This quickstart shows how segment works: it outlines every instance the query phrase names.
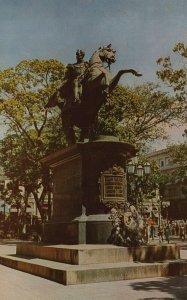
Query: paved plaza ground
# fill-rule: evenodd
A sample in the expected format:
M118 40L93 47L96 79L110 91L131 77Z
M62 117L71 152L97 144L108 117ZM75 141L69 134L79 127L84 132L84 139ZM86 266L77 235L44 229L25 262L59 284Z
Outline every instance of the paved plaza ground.
M54 282L9 268L0 265L0 300L67 300L126 300L137 300L180 299L187 300L187 276L161 278L141 279L111 282L68 286L64 286ZM2 241L0 244L0 254L14 254L16 248L15 241ZM187 243L175 240L181 247L181 258L187 259Z

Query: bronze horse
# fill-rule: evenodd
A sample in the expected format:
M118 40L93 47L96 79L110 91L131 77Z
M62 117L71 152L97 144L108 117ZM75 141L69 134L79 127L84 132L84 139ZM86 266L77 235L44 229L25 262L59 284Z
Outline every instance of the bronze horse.
M82 88L81 102L77 103L73 102L73 92L72 94L74 76L70 75L68 79L50 98L45 107L46 108L57 106L61 109L62 125L67 141L69 145L75 143L75 139L74 126L75 126L81 129L81 134L80 141L84 141L85 138L89 138L90 132L93 128L100 108L101 108L102 104L106 103L108 96L114 89L117 85L122 75L126 73L131 73L136 76L140 76L142 75L132 69L124 70L120 70L115 77L112 78L110 71L110 64L115 62L115 51L110 45L100 48L94 52L89 61L88 67L85 70L83 78L81 82ZM108 64L109 70L107 68L106 64Z

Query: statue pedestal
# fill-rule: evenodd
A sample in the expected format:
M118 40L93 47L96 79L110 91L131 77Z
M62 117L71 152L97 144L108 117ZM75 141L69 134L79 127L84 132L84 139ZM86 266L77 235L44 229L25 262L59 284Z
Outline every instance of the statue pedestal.
M92 243L93 244L106 244L112 228L111 221L108 219L109 211L101 200L105 198L109 199L126 201L126 184L122 188L118 182L122 179L117 178L112 182L114 176L107 177L107 186L101 186L100 181L102 173L116 166L124 170L127 158L128 159L136 155L136 151L133 145L115 140L96 140L96 141L85 143L79 143L61 150L43 159L42 162L48 166L53 171L53 201L52 216L51 220L44 224L43 229L43 238L44 242L53 243L76 244ZM126 179L124 175L124 184Z

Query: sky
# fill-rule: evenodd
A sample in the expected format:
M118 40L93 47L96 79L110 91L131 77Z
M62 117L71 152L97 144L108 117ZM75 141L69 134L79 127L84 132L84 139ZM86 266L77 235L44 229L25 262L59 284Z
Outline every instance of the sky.
M187 36L187 0L90 0L0 0L0 68L15 67L21 60L37 58L42 59L54 58L60 60L65 64L75 62L75 53L77 49L81 49L85 51L87 60L98 47L111 43L116 50L116 62L112 67L113 76L120 69L129 68L133 68L142 73L142 77L138 78L131 75L127 75L122 78L120 83L134 85L149 81L157 82L156 71L158 67L156 63L157 58L169 55L175 44L179 42L186 42ZM178 131L173 132L173 137L177 138L179 135Z

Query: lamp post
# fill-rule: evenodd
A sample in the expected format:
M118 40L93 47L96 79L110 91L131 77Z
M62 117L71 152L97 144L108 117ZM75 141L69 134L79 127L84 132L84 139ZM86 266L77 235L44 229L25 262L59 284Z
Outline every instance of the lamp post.
M48 220L50 220L51 219L52 207L51 208L52 204L52 197L53 185L52 172L53 171L49 170L49 175L48 190Z
M156 199L158 207L158 226L162 225L161 224L161 207L162 199L161 201L162 197L160 194L159 187L158 183L156 186Z
M151 170L150 163L148 162L144 163L143 165L138 162L138 158L136 156L133 161L132 159L127 165L126 168L128 176L128 181L132 198L132 201L134 201L136 206L137 211L138 210L140 201L142 205L142 187L143 183L147 180L148 176L149 175ZM134 200L135 198L135 202Z
M6 209L6 202L7 194L5 190L5 182L1 182L0 187L0 193L1 199L4 203L0 206L3 208L4 215L4 219L5 221Z

